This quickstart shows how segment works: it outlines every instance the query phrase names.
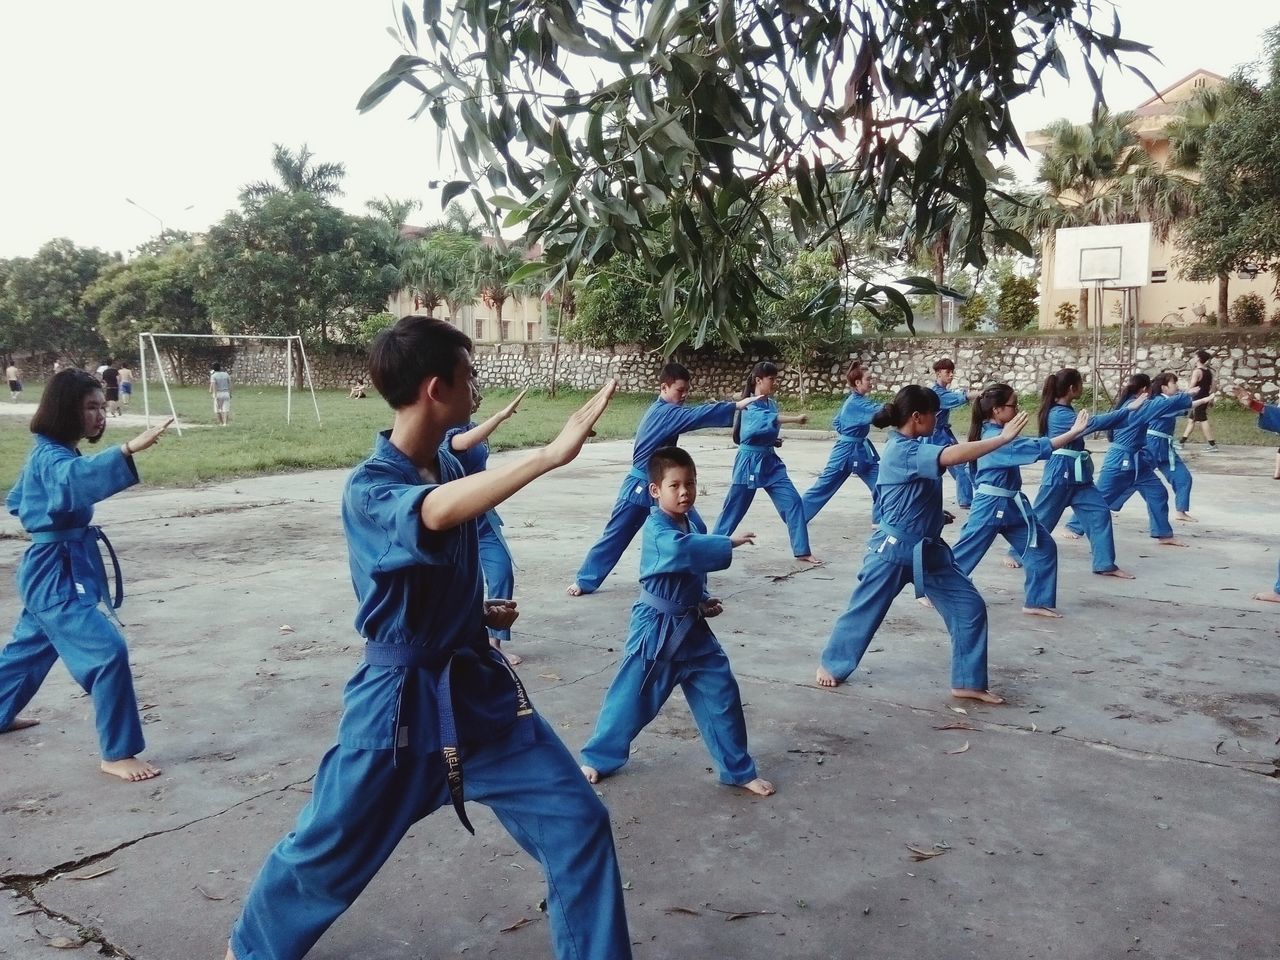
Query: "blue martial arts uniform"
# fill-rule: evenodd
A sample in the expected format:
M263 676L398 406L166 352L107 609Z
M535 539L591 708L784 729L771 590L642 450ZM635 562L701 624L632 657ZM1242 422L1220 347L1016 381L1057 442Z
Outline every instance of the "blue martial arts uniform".
M93 456L81 456L76 448L38 434L18 481L7 496L6 506L33 538L18 568L17 581L23 608L9 644L0 653L0 729L6 728L33 697L59 656L77 683L92 697L102 758L108 762L134 757L144 749L144 742L125 640L116 625L98 606L111 601L99 547L100 529L91 525L94 504L139 482L134 462L116 444ZM121 598L119 572L117 566L117 604Z
M476 519L479 547L479 560L483 573L487 599L514 599L514 560L502 531L503 522L496 510L490 510ZM465 474L469 476L486 470L489 453L489 445L487 439L463 451L454 450L451 444L454 437L475 428L474 422L447 431L443 446L459 460ZM511 640L511 629L488 628L489 635L502 644Z
M1165 477L1174 493L1175 509L1184 513L1189 511L1193 480L1192 475L1177 451L1176 422L1180 414L1171 414L1157 419L1148 426L1146 437L1146 450L1157 471Z
M1280 406L1267 405L1259 412L1258 427L1264 430L1280 433ZM1273 589L1275 593L1280 594L1280 564L1278 564L1278 573L1277 580Z
M451 801L465 825L462 798L487 804L516 841L540 863L548 881L547 907L556 958L630 958L631 952L608 813L549 724L534 713L512 668L487 642L475 521L444 531L430 531L421 523L421 505L437 485L424 484L414 464L382 433L372 456L354 470L344 490L342 513L358 607L354 625L366 642L364 659L347 685L337 741L320 762L312 796L291 832L269 853L231 935L237 960L299 960L354 900L414 823ZM437 464L441 483L461 478L463 470L451 453L440 451Z
M881 410L883 405L855 391L850 394L833 420L833 426L838 434L826 467L802 498L806 523L812 520L851 475L859 477L867 486L872 496L872 521L878 521L877 494L877 483L879 456L868 435L873 417Z
M743 785L757 778L755 765L748 751L746 730L739 690L727 656L702 615L699 604L707 598L706 573L729 567L733 548L728 536L708 535L702 521L690 513L687 529L655 505L643 529L641 565L641 595L632 608L630 630L617 676L606 693L594 734L581 751L581 761L607 776L626 764L632 741L657 714L678 684L681 688L723 784Z
M957 688L986 690L988 684L987 667L988 631L986 605L968 577L957 567L951 550L941 538L943 523L941 467L938 460L945 448L919 438L910 439L891 429L881 457L879 479L881 520L870 539L864 564L846 611L837 618L820 663L838 681L844 681L856 668L896 596L911 582L917 597L926 596L942 616L952 640L951 686Z
M612 513L600 538L587 554L576 576L576 584L583 594L594 592L601 586L648 517L653 501L648 492L648 463L654 452L664 447L677 445L681 433L704 428L731 426L736 408L732 401L710 403L693 406L670 403L658 397L646 411L638 424L634 443L632 467L624 479Z
M1068 528L1079 526L1079 532L1087 537L1091 548L1093 573L1109 573L1117 569L1111 514L1107 503L1094 485L1092 460L1084 445L1084 437L1098 431L1118 429L1128 421L1131 412L1126 406L1094 417L1088 421L1084 434L1053 453L1044 469L1034 508L1044 529L1053 532L1067 507L1073 507L1074 519ZM1055 403L1048 413L1047 436L1051 438L1068 432L1074 424L1077 413L1070 405Z
M1155 464L1146 449L1146 432L1150 424L1163 418L1191 409L1192 399L1186 392L1172 395L1151 397L1132 412L1123 425L1113 431L1111 444L1095 481L1098 490L1112 511L1119 511L1134 492L1139 493L1147 504L1150 537L1160 539L1172 538L1173 531L1168 519L1168 490L1155 474ZM1084 531L1078 521L1073 520L1067 528L1078 535Z
M775 449L780 429L780 415L776 402L767 396L742 410L739 434L739 446L732 473L731 485L725 497L714 533L721 536L731 536L745 516L758 489L765 489L787 527L793 555L801 558L811 554L803 502Z
M975 493L970 514L954 550L956 566L966 574L971 574L999 534L1007 540L1023 566L1025 606L1052 608L1056 606L1057 564L1056 546L1049 532L1041 523L1022 489L1021 466L1049 458L1053 451L1050 437L1016 439L976 460ZM1002 427L990 420L983 424L982 440L991 439L1000 435Z
M944 447L958 443L958 441L950 425L949 419L951 410L967 406L969 402L967 391L959 389L952 389L935 382L931 388L939 397L940 408L936 416L934 432L930 439L931 444ZM967 509L972 506L973 484L970 465L966 463L948 468L948 472L956 485L956 495L958 506Z

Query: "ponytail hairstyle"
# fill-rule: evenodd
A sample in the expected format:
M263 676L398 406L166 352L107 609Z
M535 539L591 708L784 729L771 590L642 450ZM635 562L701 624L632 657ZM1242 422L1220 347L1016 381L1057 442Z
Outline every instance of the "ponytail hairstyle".
M994 385L986 387L978 398L973 401L971 423L968 439L972 442L981 439L983 424L990 419L996 407L1007 405L1016 399L1016 393L1008 383L999 383Z
M856 384L866 375L867 368L861 360L855 360L850 365L847 371L846 377L848 385L851 390L855 388Z
M1057 401L1064 398L1075 388L1084 385L1082 376L1077 368L1063 368L1047 377L1042 388L1041 403L1038 412L1039 435L1048 436L1048 415Z
M754 395L757 380L763 377L776 377L779 372L778 366L770 361L760 361L752 368L745 381L742 397L746 398ZM740 444L742 410L737 410L734 416L732 437L735 444Z
M1140 373L1133 373L1126 381L1120 396L1115 404L1117 409L1132 399L1139 393L1150 389L1152 382L1150 375Z
M1179 379L1178 375L1172 371L1164 371L1152 380L1152 389L1157 392L1162 393L1165 385L1172 383L1176 384Z
M940 408L940 400L933 390L914 384L900 388L892 402L884 404L880 411L876 413L871 422L876 428L893 427L901 427L915 414L937 413Z

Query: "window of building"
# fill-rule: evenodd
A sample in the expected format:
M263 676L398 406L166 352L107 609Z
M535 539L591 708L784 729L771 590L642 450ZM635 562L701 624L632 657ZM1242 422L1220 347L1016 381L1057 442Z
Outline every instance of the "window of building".
M484 340L484 322L483 318L476 318L474 321L474 340Z
M1151 283L1163 283L1167 282L1167 270L1153 270L1151 273Z
M526 321L526 339L530 341L534 341L539 339L538 325L538 321Z
M507 320L501 320L501 339L506 340L511 339L511 321Z

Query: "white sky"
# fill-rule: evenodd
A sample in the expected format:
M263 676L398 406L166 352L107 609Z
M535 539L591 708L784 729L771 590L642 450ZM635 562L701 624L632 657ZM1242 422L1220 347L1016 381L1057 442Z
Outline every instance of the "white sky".
M174 228L201 231L235 205L243 183L269 177L272 143L308 144L318 158L347 165L345 208L362 213L365 200L386 194L423 200L418 222L439 217L439 203L426 181L452 179L453 170L437 168L431 120L408 121L418 97L400 92L363 117L353 108L362 91L401 50L386 32L400 4L335 0L235 0L200 5L154 0L61 0L55 3L7 2L0 9L0 257L29 256L50 238L65 236L84 246L126 251L158 232L158 222L125 202L130 197ZM1208 7L1167 0L1120 0L1124 35L1153 45L1160 60L1143 67L1159 89L1201 66L1224 75L1261 55L1260 34L1272 23L1261 0L1217 0ZM1082 71L1075 65L1070 86L1052 76L1045 96L1027 97L1016 112L1023 133L1060 116L1086 117L1092 94ZM1117 110L1132 107L1150 95L1136 77L1107 76L1107 98ZM1015 168L1028 179L1033 167L1023 162Z

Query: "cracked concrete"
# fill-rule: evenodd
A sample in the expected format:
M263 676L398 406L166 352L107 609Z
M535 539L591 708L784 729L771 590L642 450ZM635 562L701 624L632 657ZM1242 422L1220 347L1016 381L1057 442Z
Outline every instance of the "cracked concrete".
M1280 957L1276 844L1280 723L1279 610L1247 599L1273 582L1280 520L1271 510L1270 450L1239 448L1194 460L1196 526L1179 527L1191 549L1157 548L1145 535L1145 513L1135 500L1116 522L1121 563L1140 578L1128 583L1091 576L1085 546L1060 539L1060 622L1021 616L1021 574L1003 570L994 551L974 575L990 602L992 683L1011 699L1005 708L953 704L946 695L948 645L935 613L901 597L853 681L831 693L811 686L815 657L850 592L868 530L866 491L858 484L841 491L812 529L825 568L796 570L768 498L759 497L746 523L762 537L712 583L727 609L715 626L741 680L754 756L780 793L766 801L717 786L688 711L678 696L636 743L631 765L600 787L613 815L637 957L937 958ZM129 597L124 611L156 780L131 786L98 775L90 705L58 667L31 706L43 724L0 741L0 943L4 960L47 958L51 939L94 937L81 951L137 960L216 957L262 858L307 800L309 780L336 727L342 686L359 656L337 506L343 471L219 483L196 491L136 490L112 499L98 513L122 554ZM619 655L634 587L634 551L597 595L570 601L561 591L602 524L626 466L628 444L599 443L570 468L527 489L502 511L519 568L516 642L532 697L574 749L586 739ZM534 960L549 957L540 873L484 810L472 811L478 835L470 838L445 811L417 825L360 900L310 954L316 958L433 958L501 952ZM704 515L715 516L733 455L725 437L689 437L702 472ZM792 438L781 451L802 489L826 462L827 442ZM0 520L0 583L10 584L23 545L11 517ZM0 592L0 615L10 624L18 612L9 585ZM941 855L913 863L907 845Z

